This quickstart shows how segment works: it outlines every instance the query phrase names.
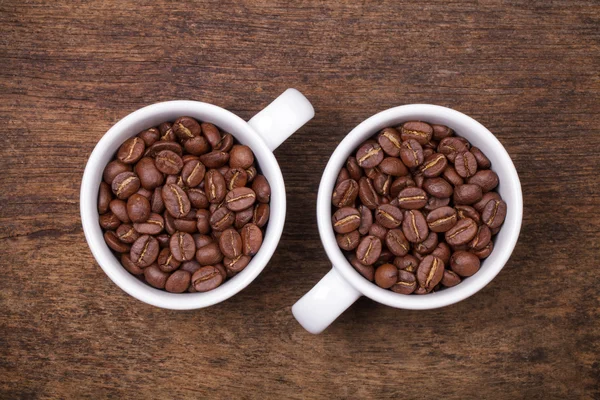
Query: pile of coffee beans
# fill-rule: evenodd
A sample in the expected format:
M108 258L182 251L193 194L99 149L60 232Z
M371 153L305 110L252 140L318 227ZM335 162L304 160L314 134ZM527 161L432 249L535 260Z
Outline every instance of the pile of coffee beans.
M213 123L200 123L191 117L181 117L172 123L166 122L143 131L123 143L115 157L105 168L98 198L99 223L104 231L104 238L108 246L116 253L125 269L153 287L176 293L189 292L206 292L219 286L227 279L242 271L261 247L264 230L269 218L270 187L265 177L258 174L253 153L249 147L238 144L231 134L222 132Z
M386 128L360 145L354 156L349 157L339 173L332 197L333 210L332 221L338 245L345 253L352 266L363 276L381 287L403 294L423 294L459 284L461 279L475 274L480 269L480 260L489 256L493 248L492 237L497 234L506 216L507 206L495 189L499 182L497 174L490 169L491 161L476 147L472 147L466 139L456 136L450 127L411 120L399 126Z

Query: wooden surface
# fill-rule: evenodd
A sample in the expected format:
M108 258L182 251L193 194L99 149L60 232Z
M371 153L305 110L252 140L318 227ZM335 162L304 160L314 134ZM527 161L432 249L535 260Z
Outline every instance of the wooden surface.
M319 398L600 399L600 217L600 3L596 1L457 1L314 2L222 1L200 2L144 1L0 1L0 162L0 398ZM132 298L115 286L96 264L84 240L79 215L78 192L84 165L97 140L119 119L142 106L169 99L196 99L220 105L247 119L289 86L299 88L315 105L316 117L276 151L286 181L289 211L282 239L274 258L257 280L233 299L207 309L184 312L156 309ZM362 298L319 337L305 332L292 317L290 307L330 269L316 231L315 202L320 174L337 143L360 121L391 106L421 102L445 105L473 116L494 132L513 158L523 185L525 210L521 238L507 266L489 286L468 300L440 310L417 312L389 308Z

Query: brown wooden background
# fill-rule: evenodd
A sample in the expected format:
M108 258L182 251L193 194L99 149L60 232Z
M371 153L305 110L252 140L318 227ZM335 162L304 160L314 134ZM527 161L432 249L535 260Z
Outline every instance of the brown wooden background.
M545 0L281 2L259 1L23 1L1 0L0 9L0 398L319 398L600 399L600 217L600 2L594 1ZM79 220L78 192L84 165L96 142L113 123L141 106L170 99L193 99L216 103L247 119L288 87L298 87L314 104L317 117L276 151L287 186L289 212L282 241L269 266L251 286L229 301L204 310L178 312L156 309L127 296L104 275L88 250ZM308 335L292 318L290 307L329 270L316 229L315 204L319 176L336 144L361 120L391 106L421 102L445 105L473 116L495 133L511 155L519 172L524 192L525 211L521 238L508 265L490 285L468 300L444 309L421 312L395 310L362 298L321 336Z

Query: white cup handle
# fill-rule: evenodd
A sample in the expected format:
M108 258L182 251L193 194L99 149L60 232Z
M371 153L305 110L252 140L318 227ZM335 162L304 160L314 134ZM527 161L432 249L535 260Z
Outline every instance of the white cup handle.
M269 149L273 151L292 134L314 117L314 108L305 96L296 89L288 89L271 103L248 121L249 125L256 130L263 139Z
M325 329L362 295L362 294L346 281L334 268L324 277L306 294L292 307L292 312L294 316L303 327L311 333L316 334L320 333Z

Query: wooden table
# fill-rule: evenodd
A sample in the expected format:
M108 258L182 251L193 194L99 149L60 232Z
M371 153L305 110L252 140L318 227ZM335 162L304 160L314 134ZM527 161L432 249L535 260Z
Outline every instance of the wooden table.
M325 398L600 399L600 313L599 280L600 220L600 4L596 1L446 1L322 2L214 1L198 2L144 1L4 1L0 3L0 156L3 171L0 180L0 398ZM96 264L84 239L79 216L79 185L85 163L97 140L119 119L144 105L171 99L196 99L220 105L247 119L289 86L299 88L315 105L316 117L276 151L287 186L289 212L282 240L273 259L256 281L234 298L208 309L184 312L162 310L137 301L116 287ZM320 336L309 335L292 317L290 307L330 269L318 236L314 211L320 173L337 144L351 128L370 115L393 106L408 103L432 103L452 107L474 117L494 132L513 158L523 185L525 209L522 232L513 256L499 276L477 295L448 308L421 312L392 309L362 298Z

